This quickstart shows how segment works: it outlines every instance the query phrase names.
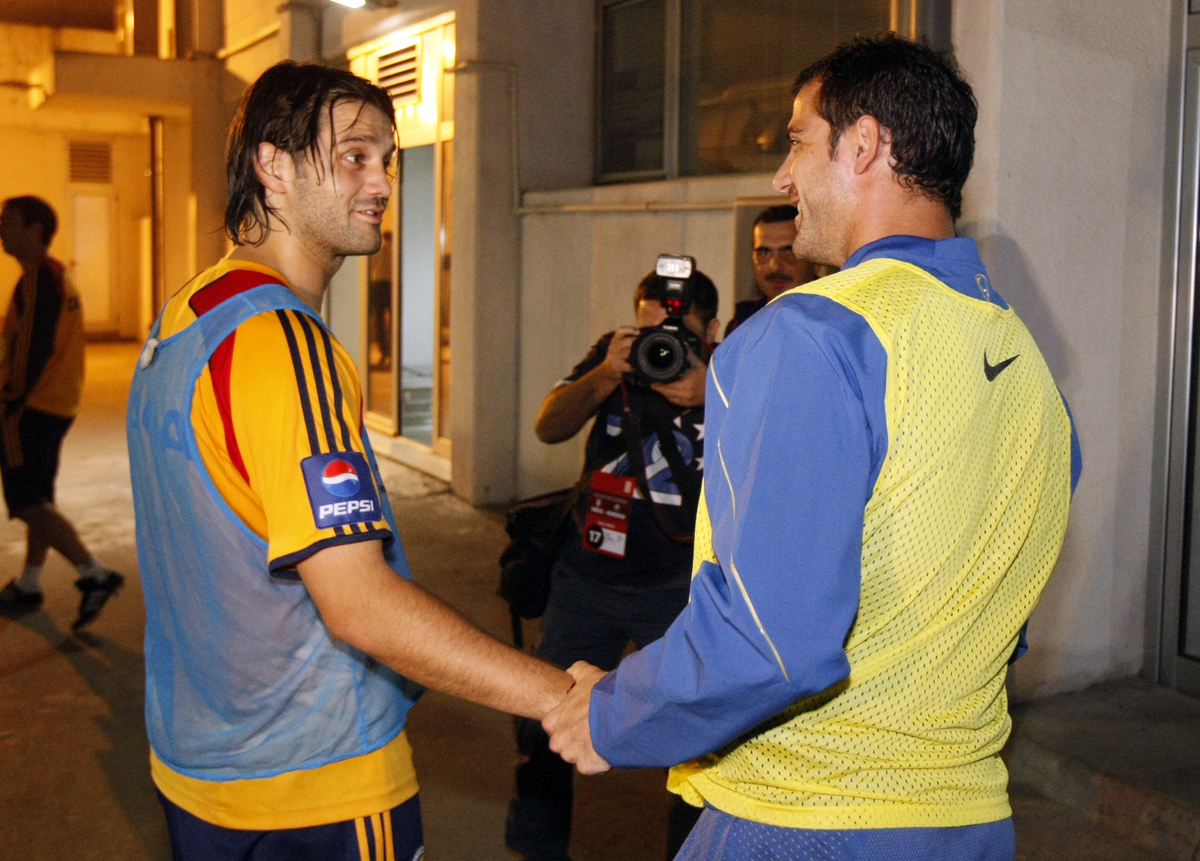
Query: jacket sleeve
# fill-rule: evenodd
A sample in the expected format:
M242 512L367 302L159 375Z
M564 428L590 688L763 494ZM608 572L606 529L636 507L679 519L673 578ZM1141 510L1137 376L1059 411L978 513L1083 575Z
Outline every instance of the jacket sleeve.
M848 677L849 665L843 645L858 608L864 509L888 446L884 402L887 362L883 346L861 317L825 298L800 294L774 304L741 327L718 351L711 366L706 397L706 470L704 504L712 533L712 554L705 560L702 538L688 605L663 638L631 656L598 683L591 698L590 725L596 750L615 766L669 766L715 751L803 698L820 693ZM703 509L697 535L703 534Z

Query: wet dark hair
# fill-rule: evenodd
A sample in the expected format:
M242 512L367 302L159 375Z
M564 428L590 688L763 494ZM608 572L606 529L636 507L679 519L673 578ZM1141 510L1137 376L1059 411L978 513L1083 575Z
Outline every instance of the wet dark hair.
M843 132L864 115L872 116L890 132L893 169L905 188L916 188L945 203L954 219L961 215L962 189L972 166L977 105L972 90L964 80L952 55L890 35L875 39L858 39L844 44L800 73L792 89L793 99L811 80L821 83L816 112L831 125L831 156Z
M761 224L767 224L789 222L793 222L798 215L798 211L796 207L788 204L782 204L769 207L760 212L752 224L752 229Z
M227 202L224 227L235 244L259 244L267 237L267 215L273 211L266 203L265 190L255 172L255 161L260 143L269 142L298 161L307 155L319 175L323 168L318 157L321 120L326 119L332 149L333 137L332 116L335 106L342 102L355 102L376 107L388 117L395 129L394 107L386 91L349 72L324 66L283 61L265 71L243 96L229 131L227 146ZM255 240L247 238L257 231Z
M696 269L689 278L691 288L692 302L691 310L695 311L706 327L716 317L719 301L717 288L710 278ZM634 303L635 313L638 306L643 300L661 302L665 295L666 279L652 271L643 278L635 291Z
M25 225L38 224L42 226L43 242L48 247L57 230L58 222L54 209L43 199L33 196L19 196L5 200L0 209L7 209L11 208L19 212Z

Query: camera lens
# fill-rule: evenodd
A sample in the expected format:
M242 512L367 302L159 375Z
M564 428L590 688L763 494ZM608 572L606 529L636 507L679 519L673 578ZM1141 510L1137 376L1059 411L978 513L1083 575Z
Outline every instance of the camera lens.
M687 348L675 334L659 329L650 329L644 331L634 343L631 356L631 363L640 376L653 383L671 382L681 376L687 365Z
M676 361L676 351L671 346L660 341L649 343L644 356L644 364L649 367L661 372L670 369Z

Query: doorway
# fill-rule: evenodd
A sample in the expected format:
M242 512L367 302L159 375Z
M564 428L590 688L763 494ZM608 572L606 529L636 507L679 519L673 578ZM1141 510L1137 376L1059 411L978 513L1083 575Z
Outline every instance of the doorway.
M385 87L395 104L399 145L392 198L382 226L383 242L378 253L364 260L360 273L363 339L360 363L364 376L365 420L368 426L444 459L450 457L450 262L452 207L453 76L448 71L454 64L454 17L440 17L356 50L350 57L353 70Z
M74 268L73 276L82 301L85 327L89 333L115 333L116 328L113 311L114 262L113 245L113 199L110 193L89 192L73 194L74 242L73 254Z

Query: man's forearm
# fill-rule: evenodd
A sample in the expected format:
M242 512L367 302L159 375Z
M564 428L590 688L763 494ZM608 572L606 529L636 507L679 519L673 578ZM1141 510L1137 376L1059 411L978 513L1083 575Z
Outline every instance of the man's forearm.
M622 375L611 368L605 361L574 382L556 388L544 400L535 423L535 433L543 443L555 443L564 441L575 435L597 411L621 383Z
M396 574L385 564L377 541L326 548L298 565L298 569L331 633L420 684L506 712L541 719L571 687L572 681L568 674L492 638L430 594Z
M443 692L506 712L541 719L571 687L572 680L558 669L495 640L433 596L406 580L395 578L399 593L393 597L395 612L406 620L402 633L394 631L373 640L373 647L363 649L415 681Z

